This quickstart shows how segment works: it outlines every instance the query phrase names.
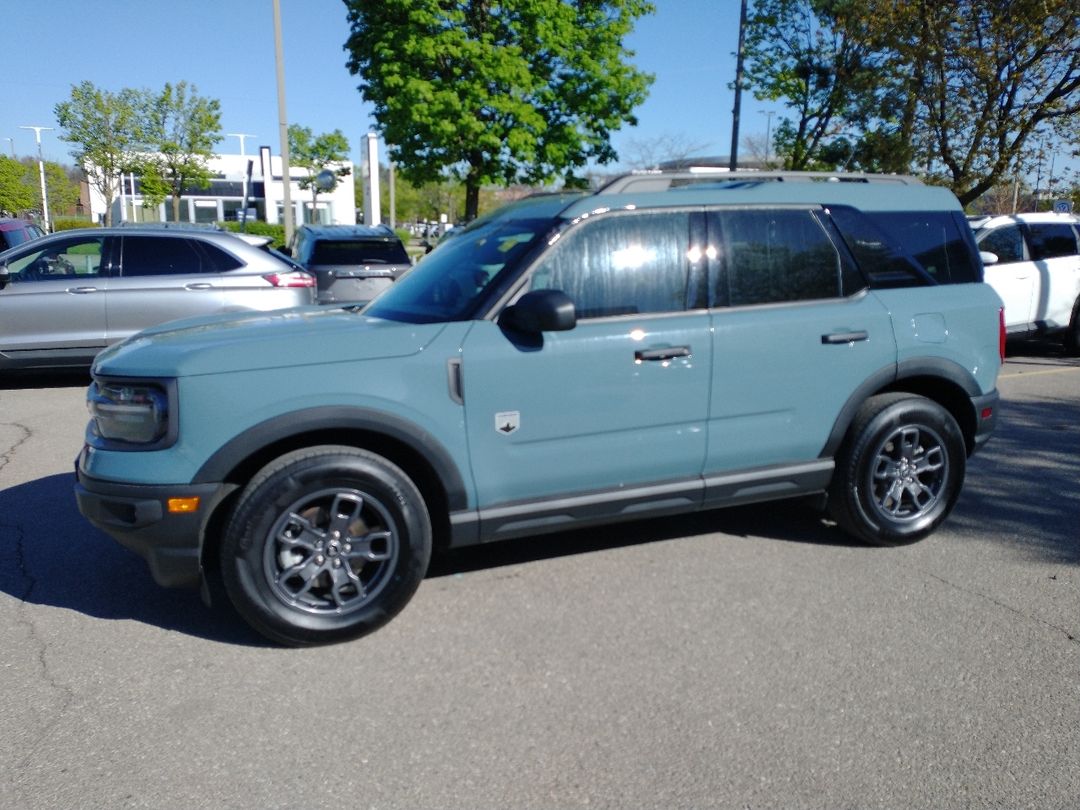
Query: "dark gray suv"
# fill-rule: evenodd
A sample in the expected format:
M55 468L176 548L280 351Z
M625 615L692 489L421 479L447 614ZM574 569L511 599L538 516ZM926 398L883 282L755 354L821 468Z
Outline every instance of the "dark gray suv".
M365 303L373 299L412 266L400 237L386 225L370 226L354 225L303 225L296 231L291 248L291 255L317 278L317 299L319 304Z

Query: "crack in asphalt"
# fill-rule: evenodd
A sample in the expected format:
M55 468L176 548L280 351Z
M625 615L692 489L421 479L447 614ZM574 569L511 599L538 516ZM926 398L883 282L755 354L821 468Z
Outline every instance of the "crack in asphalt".
M1026 612L978 590L960 585L925 569L920 569L922 573L948 586L964 593L984 599L1001 608L1018 616L1035 622L1062 634L1070 642L1080 645L1080 637L1074 632L1040 617Z
M10 538L10 554L13 558L10 565L5 566L8 571L13 571L17 578L10 593L20 601L16 623L25 629L29 640L35 651L31 656L41 670L41 680L60 697L51 718L39 728L32 741L27 747L27 754L16 764L11 785L18 790L19 777L63 718L68 708L75 700L75 693L57 679L48 662L49 643L39 635L37 627L26 606L38 583L30 570L26 552L26 532L21 524L0 521L0 537ZM0 427L15 428L18 434L16 441L0 453L0 471L13 462L17 451L33 437L33 430L19 423L0 423ZM4 542L0 551L7 551L8 542ZM0 553L0 559L9 555Z

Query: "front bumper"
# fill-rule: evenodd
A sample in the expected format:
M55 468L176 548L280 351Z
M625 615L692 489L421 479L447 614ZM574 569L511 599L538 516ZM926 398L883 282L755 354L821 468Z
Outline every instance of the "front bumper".
M152 485L120 484L92 478L83 473L76 464L75 494L79 510L90 523L146 559L155 582L166 587L196 587L200 585L202 572L200 558L205 527L210 514L227 491L223 484L185 485ZM168 509L168 499L196 497L200 498L200 506L195 512L171 513Z

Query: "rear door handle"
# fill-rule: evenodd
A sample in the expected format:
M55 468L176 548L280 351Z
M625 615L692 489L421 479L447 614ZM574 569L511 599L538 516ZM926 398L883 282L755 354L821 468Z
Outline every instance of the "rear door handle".
M868 332L864 330L857 330L855 331L831 333L822 335L821 340L822 344L829 345L843 344L868 340L869 336Z
M662 361L677 358L691 356L691 350L689 346L675 346L668 347L635 351L635 362L656 361Z
M67 292L75 294L86 294L96 292L98 291L98 288L91 286L83 286L77 287L67 288Z
M185 289L192 290L202 290L213 289L214 284L203 282L199 283L190 283L185 285Z

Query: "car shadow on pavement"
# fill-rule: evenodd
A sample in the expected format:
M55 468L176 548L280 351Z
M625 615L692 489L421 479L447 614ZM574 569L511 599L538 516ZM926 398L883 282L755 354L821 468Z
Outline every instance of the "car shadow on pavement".
M988 444L969 461L966 483L958 505L947 525L950 529L979 542L996 542L1007 545L1023 555L1055 562L1080 564L1080 401L1047 398L1040 401L1002 401L997 429Z
M228 604L217 603L209 609L203 604L197 590L173 590L160 587L153 580L144 561L89 524L78 511L73 494L74 474L62 474L36 480L0 491L0 590L24 602L67 609L103 619L129 619L222 643L261 646L266 643L243 623Z

